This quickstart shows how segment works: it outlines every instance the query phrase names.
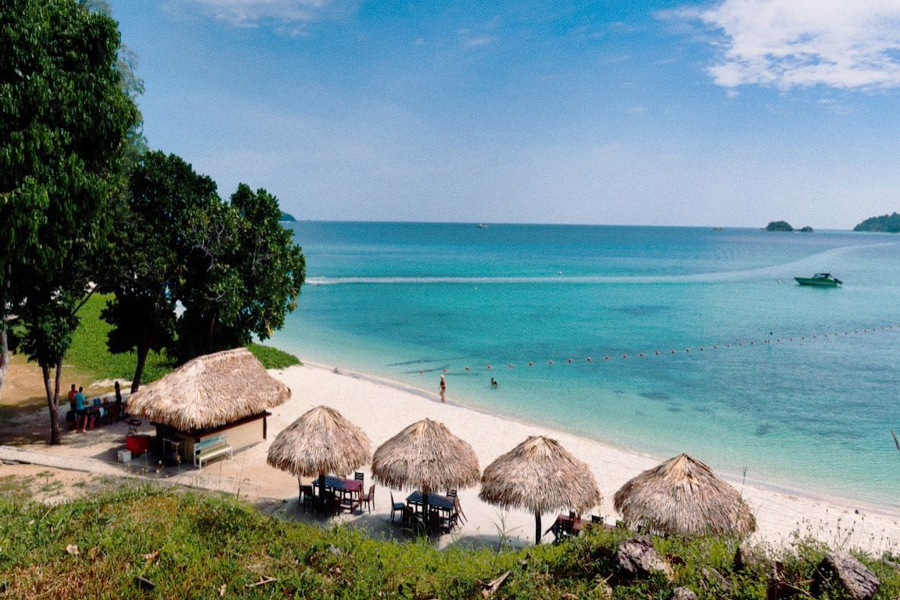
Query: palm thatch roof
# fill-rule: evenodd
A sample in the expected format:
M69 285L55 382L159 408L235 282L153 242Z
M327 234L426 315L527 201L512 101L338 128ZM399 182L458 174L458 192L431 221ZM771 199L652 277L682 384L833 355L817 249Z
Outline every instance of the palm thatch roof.
M478 482L480 473L477 457L468 443L453 435L445 425L428 419L424 419L409 426L380 446L374 453L372 464L372 473L376 481L393 488L404 489L421 489L426 492L468 487Z
M588 465L577 459L564 449L558 441L541 436L529 436L526 440L507 453L499 457L486 468L482 476L479 497L486 502L503 507L512 507L526 509L532 512L545 512L568 508L587 510L600 503L600 494L597 483Z
M371 456L370 450L371 442L367 435L359 428L334 409L326 406L318 406L305 413L293 423L277 435L268 452L267 461L272 466L299 476L310 477L328 473L334 473L342 476L367 463Z
M633 478L617 491L614 498L614 506L628 523L655 532L689 537L708 535L747 535L755 530L756 522L751 510L734 488L716 476L707 465L685 454L681 454Z
M129 413L147 418L152 422L173 427L181 431L188 431L217 427L263 412L267 409L283 404L290 398L290 389L269 375L261 363L245 348L237 348L198 357L187 362L160 379L140 389L129 397L127 407Z

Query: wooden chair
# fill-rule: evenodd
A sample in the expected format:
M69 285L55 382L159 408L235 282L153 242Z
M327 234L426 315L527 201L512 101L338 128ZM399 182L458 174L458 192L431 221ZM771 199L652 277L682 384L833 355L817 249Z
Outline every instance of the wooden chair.
M458 497L454 497L454 521L460 521L464 523L468 520L467 519L460 505Z
M354 477L355 481L364 481L364 473L362 472L355 472Z
M452 490L448 490L446 494L448 498L456 498L458 493L459 492L455 489L450 489Z
M405 516L407 508L405 504L401 502L395 502L391 491L390 495L392 508L391 509L391 523L395 523L395 514L398 510L401 514L401 522L405 521Z
M368 507L368 512L371 513L374 502L375 484L372 484L367 494L363 494L360 499L360 506L364 504Z

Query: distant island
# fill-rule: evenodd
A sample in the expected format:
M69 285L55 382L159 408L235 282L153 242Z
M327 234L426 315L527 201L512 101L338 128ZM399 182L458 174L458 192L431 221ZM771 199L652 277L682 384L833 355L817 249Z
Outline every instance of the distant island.
M283 211L282 210L280 220L282 222L294 222L296 221L295 217Z
M867 219L855 226L853 231L872 232L879 232L896 233L900 232L900 214L895 212L890 215L884 215Z
M786 221L772 221L765 227L765 231L790 232L794 231L793 227Z
M786 221L771 221L765 228L766 231L785 232L790 232L797 231L805 233L810 233L815 232L811 226L805 226L799 230L795 229Z

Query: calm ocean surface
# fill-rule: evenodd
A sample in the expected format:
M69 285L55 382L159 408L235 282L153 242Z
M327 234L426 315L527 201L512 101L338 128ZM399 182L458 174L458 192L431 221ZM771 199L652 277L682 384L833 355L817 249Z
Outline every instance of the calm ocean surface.
M743 229L505 225L350 223L301 222L291 225L307 256L308 274L298 309L271 342L305 358L379 375L436 392L440 372L446 367L449 400L665 457L685 451L724 471L775 484L899 507L900 457L890 430L900 431L900 237L844 232L789 234ZM792 278L829 270L846 283L839 290L796 286ZM491 375L500 385L491 390Z

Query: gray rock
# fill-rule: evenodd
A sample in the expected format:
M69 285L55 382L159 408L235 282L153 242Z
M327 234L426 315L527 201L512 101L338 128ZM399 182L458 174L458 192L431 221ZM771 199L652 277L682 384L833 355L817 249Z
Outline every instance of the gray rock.
M676 587L673 593L670 600L697 600L697 595L691 590L685 587Z
M844 589L854 600L869 600L876 593L880 586L880 581L874 573L854 557L846 553L834 553L826 555L817 567L812 587L812 594L818 597L822 595L827 588L837 585Z
M662 572L668 581L672 580L673 575L671 566L657 553L648 536L641 536L626 540L621 543L617 551L617 560L622 568L633 575L645 575Z

